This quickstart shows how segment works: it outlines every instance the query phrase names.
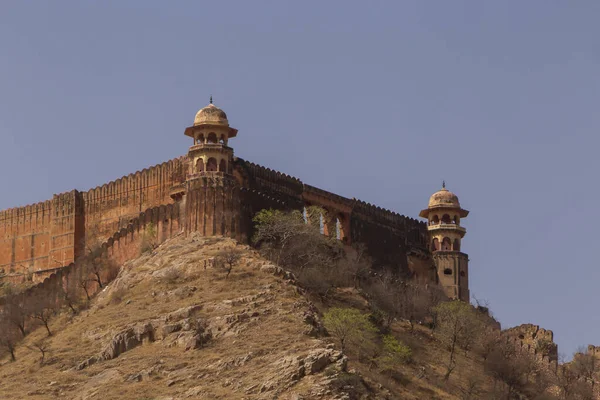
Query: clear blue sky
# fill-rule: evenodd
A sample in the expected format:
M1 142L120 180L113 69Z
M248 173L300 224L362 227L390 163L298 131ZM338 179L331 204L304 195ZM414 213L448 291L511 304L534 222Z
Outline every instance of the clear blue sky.
M3 1L0 5L0 169L3 173L0 209L42 201L57 192L86 189L185 153L190 142L182 133L211 94L241 132L232 144L238 156L298 177L307 183L416 217L443 179L471 213L465 221L468 232L463 245L471 260L471 292L487 301L504 327L531 321L553 331L561 352L570 355L579 345L600 344L600 270L597 256L600 186L597 179L600 118L600 3L596 1L560 2L536 1L414 1L210 1L59 1Z

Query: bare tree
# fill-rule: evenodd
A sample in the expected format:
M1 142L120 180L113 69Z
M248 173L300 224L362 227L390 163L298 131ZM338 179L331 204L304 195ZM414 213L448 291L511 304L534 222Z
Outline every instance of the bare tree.
M85 294L88 301L92 300L91 299L89 291L89 283L90 281L87 266L85 263L79 266L80 270L77 275L76 280L76 284L79 288L83 290Z
M77 314L78 311L76 307L82 302L80 289L82 289L78 284L77 279L69 277L71 278L64 285L60 285L58 289L59 293L56 293L59 299L62 304L67 306L71 310L73 314ZM86 292L87 290L87 283L86 286ZM89 300L89 294L88 297Z
M55 293L49 293L46 291L38 291L27 299L29 315L33 318L39 320L44 326L47 331L48 336L52 336L52 333L49 327L49 322L51 318L55 313L56 306L56 302L54 298Z
M581 348L574 355L571 367L577 375L590 384L592 393L594 391L596 380L600 371L600 363L596 355L590 352L589 350Z
M3 312L4 313L0 313L0 346L4 348L10 355L12 361L16 361L15 352L17 343L19 339L19 331L10 321L7 315Z
M25 325L28 314L26 309L26 305L24 299L24 295L20 294L12 294L14 295L7 296L4 305L4 310L5 320L7 321L20 331L21 334L24 338L26 335Z
M469 304L457 300L455 301L442 303L435 307L439 327L438 330L440 340L447 346L450 352L445 375L443 380L448 380L451 374L456 367L456 351L457 347L467 348L481 333L483 329L480 319L473 307Z
M234 266L238 264L242 256L242 252L238 249L234 248L228 248L221 251L217 256L219 264L223 266L227 273L226 278L228 278Z
M40 352L41 356L40 361L40 365L44 364L47 353L50 351L50 347L47 341L43 340L40 340L35 342L30 346L26 346L31 350L36 350Z
M546 398L538 396L545 394L547 390L553 381L549 375L548 371L544 370L536 360L534 355L528 352L518 350L514 343L505 341L499 341L496 346L490 353L485 361L484 366L487 373L493 377L496 383L501 385L500 388L505 399L536 398Z

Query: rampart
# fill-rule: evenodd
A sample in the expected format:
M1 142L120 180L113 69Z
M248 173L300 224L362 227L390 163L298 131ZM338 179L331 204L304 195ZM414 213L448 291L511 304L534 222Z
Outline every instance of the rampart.
M252 235L252 218L260 209L271 208L287 210L318 206L326 211L322 221L324 234L335 236L346 244L364 243L377 265L384 265L404 270L418 271L419 275L434 279L434 269L428 249L426 224L353 198L346 198L304 183L297 178L266 168L239 158L235 159L233 179L215 175L216 179L190 177L187 155L145 169L84 192L74 191L54 196L52 200L0 212L0 276L5 280L21 282L27 279L37 283L57 270L74 262L84 254L91 235L99 236L93 240L110 241L111 236L134 223L143 210L164 206L177 211L179 226L187 232L196 231L206 235L227 235L246 242Z
M528 324L523 324L518 326L504 330L502 333L508 343L513 343L520 351L524 351L534 355L539 364L555 371L558 366L558 351L557 346L553 340L553 332L539 327L538 325Z
M235 175L241 185L255 195L247 201L241 202L249 208L244 214L249 218L262 208L302 209L311 206L318 206L327 211L323 223L323 234L337 236L344 244L360 243L365 244L376 265L384 265L406 271L410 270L430 280L435 278L435 272L427 247L428 237L426 223L396 213L353 198L347 198L304 183L297 178L237 158L236 162ZM251 231L251 224L245 223Z
M92 253L84 256L64 267L39 273L40 282L30 287L25 292L15 295L20 296L26 301L32 294L46 293L50 296L56 296L62 293L69 293L69 287L77 287L83 273L86 277L90 272L85 269L91 259L96 259L106 256L107 260L117 266L137 257L142 253L142 246L145 240L153 240L157 245L181 233L181 227L179 223L179 207L171 204L151 208L141 213L126 226L115 233L99 248ZM100 270L102 282L107 282L114 278L116 270L106 267ZM86 278L87 291L91 295L97 292L100 288L98 284ZM0 305L11 300L8 298L0 298Z

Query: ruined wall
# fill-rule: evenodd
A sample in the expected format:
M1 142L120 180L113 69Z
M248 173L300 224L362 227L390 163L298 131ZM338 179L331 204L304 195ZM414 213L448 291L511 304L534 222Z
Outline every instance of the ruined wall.
M537 356L540 361L550 364L556 369L558 358L557 346L553 340L553 332L539 327L538 325L528 324L523 324L518 326L504 330L502 334L506 337L508 342L512 342L520 349L531 353Z

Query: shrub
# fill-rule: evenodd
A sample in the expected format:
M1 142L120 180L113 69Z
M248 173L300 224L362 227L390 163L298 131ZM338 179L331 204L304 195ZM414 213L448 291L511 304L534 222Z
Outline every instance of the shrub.
M369 320L368 315L362 314L359 310L350 308L333 308L324 314L323 320L325 327L330 334L339 340L342 352L348 344L358 345L360 352L360 346L371 339L377 331L373 324Z
M149 223L146 227L145 231L141 239L140 250L141 254L154 250L157 246L157 234L155 226L153 223Z
M165 270L165 271L161 279L164 282L168 284L174 284L178 282L182 277L182 273L181 272L178 268L174 267L170 267Z
M123 286L116 288L111 292L110 296L110 300L109 300L111 304L117 304L121 303L125 296L127 291Z
M382 371L393 371L396 366L399 365L404 364L410 361L412 356L412 352L411 348L399 341L392 335L385 335L383 339L383 350L381 355L379 356L378 361L379 366Z

